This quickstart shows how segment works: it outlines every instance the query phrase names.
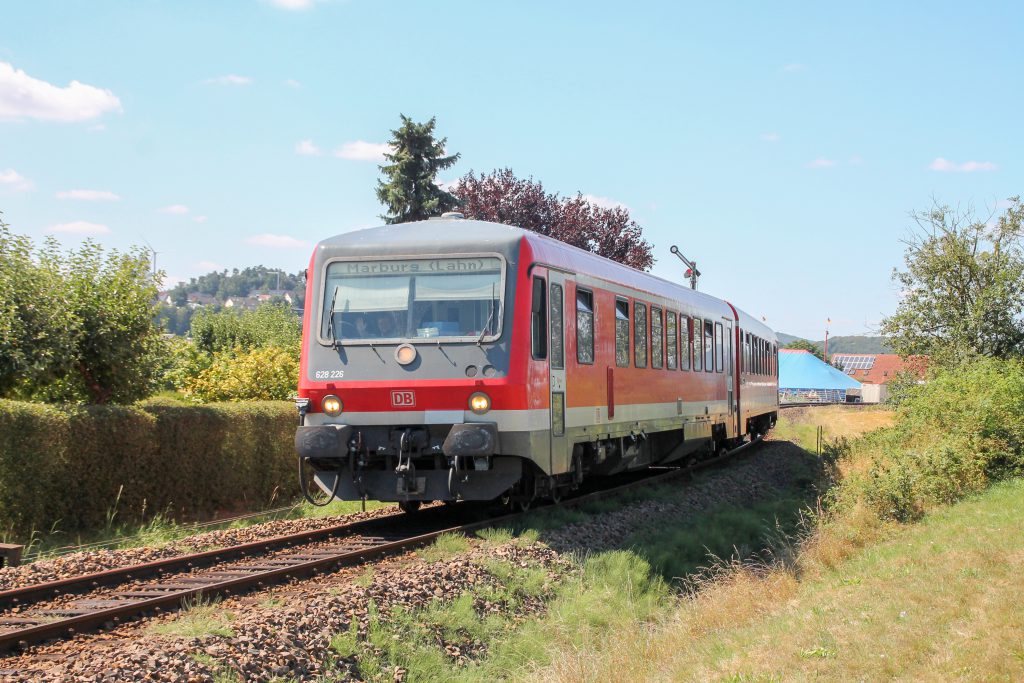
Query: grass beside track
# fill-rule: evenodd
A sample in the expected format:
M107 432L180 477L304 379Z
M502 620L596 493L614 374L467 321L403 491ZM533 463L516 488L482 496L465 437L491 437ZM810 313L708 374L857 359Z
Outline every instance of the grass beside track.
M542 680L709 680L742 681L803 680L875 680L895 678L906 680L1024 680L1024 497L1024 479L994 485L988 492L928 515L920 524L903 527L882 541L823 571L812 580L800 581L790 572L778 570L763 574L741 569L663 614L651 632L635 629L611 634L608 640L591 650L570 648L557 655L548 669L537 674Z

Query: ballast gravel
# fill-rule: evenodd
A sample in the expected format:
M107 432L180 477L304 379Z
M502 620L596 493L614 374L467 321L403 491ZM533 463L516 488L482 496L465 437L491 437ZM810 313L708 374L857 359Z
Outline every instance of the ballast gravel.
M0 675L14 681L210 681L227 673L245 681L269 681L280 677L308 682L329 674L329 680L360 680L357 658L342 656L329 650L333 635L347 632L354 622L361 637L366 635L372 611L384 621L392 607L420 608L435 600L452 601L470 587L486 583L495 585L501 580L486 571L484 559L503 559L522 567L544 567L549 571L551 591L561 573L572 571L572 564L541 544L523 546L513 542L492 545L477 541L468 551L450 559L428 562L414 552L374 564L371 582L366 582L365 568L349 568L328 577L292 583L269 592L225 600L217 605L218 611L233 618L223 621L230 633L185 637L156 634L153 628L180 618L174 614L127 626L115 633L86 636L0 661ZM478 641L450 642L437 632L438 645L456 665L485 654L487 645ZM544 611L545 600L536 598L523 601L514 617L521 621ZM501 605L480 601L473 606L482 613L504 609ZM395 679L401 681L406 672L395 670Z
M670 500L660 499L641 500L622 508L543 533L542 538L549 546L559 552L594 553L621 547L632 534L651 525L652 520L671 520L675 523L727 506L742 506L765 500L780 489L792 486L795 480L807 471L807 463L801 461L802 451L785 442L765 441L752 456L725 465L723 469L700 475L693 480L678 483L685 493Z
M679 483L680 495L665 499L640 500L620 509L593 515L583 521L544 532L539 543L524 546L513 542L496 545L475 540L469 550L449 559L429 562L423 553L411 553L384 559L368 566L346 568L334 574L288 583L272 590L226 599L217 604L217 613L231 616L224 633L187 637L156 633L155 626L181 619L180 612L129 624L111 632L79 636L69 641L34 648L23 654L0 659L0 680L113 682L118 681L210 681L215 680L272 681L361 680L358 657L344 656L329 649L333 635L346 632L354 622L361 636L366 634L372 610L384 617L392 606L423 607L433 600L452 601L473 586L501 581L487 570L487 559L506 559L522 567L544 567L550 578L544 595L523 602L513 617L522 621L542 614L559 581L578 567L567 554L591 553L619 547L636 531L669 518L675 523L726 505L747 506L809 477L798 450L784 443L767 442L754 453L724 467L700 473L693 481ZM463 664L486 655L486 642L448 642L440 632L434 640L454 664ZM505 605L478 603L473 605L478 613L509 610ZM394 681L404 681L409 673L398 668L392 672Z

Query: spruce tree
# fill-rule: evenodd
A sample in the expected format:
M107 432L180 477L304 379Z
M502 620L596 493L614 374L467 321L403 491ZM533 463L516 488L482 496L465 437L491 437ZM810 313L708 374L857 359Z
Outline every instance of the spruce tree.
M432 117L427 123L417 123L401 114L402 126L392 132L392 138L389 142L393 152L384 155L389 163L379 166L386 179L378 181L377 192L378 199L388 208L387 214L380 216L389 224L423 220L458 207L458 199L435 184L437 173L454 165L459 158L459 154L445 156L446 137L435 141L434 134L436 118Z

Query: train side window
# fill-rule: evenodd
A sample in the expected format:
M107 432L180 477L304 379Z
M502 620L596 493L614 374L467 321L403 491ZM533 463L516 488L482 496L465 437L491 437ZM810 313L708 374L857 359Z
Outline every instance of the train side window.
M715 332L716 356L716 371L720 373L724 372L724 347L725 349L723 326L721 323L716 322L714 332Z
M693 355L693 370L697 372L702 371L703 365L703 323L701 319L697 318L692 318L692 337Z
M585 290L576 289L576 327L577 359L579 364L594 364L594 314L593 293Z
M751 373L751 336L749 333L745 333L744 344L744 372Z
M773 364L772 362L773 370L773 376L776 377L778 376L778 348L777 344L772 344L772 354Z
M562 285L555 283L550 284L550 361L552 369L564 369L564 339L563 290Z
M648 360L647 327L647 305L639 302L634 302L634 356L635 366L639 368L643 368L647 367Z
M691 320L688 316L680 315L680 370L689 370L691 365L692 347L693 343L692 336Z
M678 336L677 313L670 311L667 313L666 328L667 345L666 356L666 368L670 370L675 370L677 366L678 354Z
M760 341L755 335L752 339L753 368L754 374L760 374Z
M714 331L713 322L709 320L704 320L704 372L714 372Z
M758 337L757 344L757 368L758 374L764 374L764 350L763 341Z
M663 330L663 313L662 309L655 307L651 307L651 362L652 368L661 368L663 364L664 341Z
M616 365L619 367L628 367L629 361L630 322L629 313L629 301L621 299L616 299L615 306L615 343Z
M542 360L547 358L547 323L546 280L541 277L534 277L532 287L531 318L531 351L533 359Z

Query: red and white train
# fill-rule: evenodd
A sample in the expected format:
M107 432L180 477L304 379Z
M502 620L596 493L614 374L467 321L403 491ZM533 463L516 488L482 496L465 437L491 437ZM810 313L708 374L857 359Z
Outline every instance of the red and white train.
M778 413L777 340L771 329L727 302L525 230L449 214L442 218L351 232L322 241L316 246L309 265L299 387L300 425L295 439L300 461L312 466L318 487L343 499L397 501L409 511L423 501L503 499L523 507L538 496L556 499L586 478L659 464L682 463L732 446L772 428Z

